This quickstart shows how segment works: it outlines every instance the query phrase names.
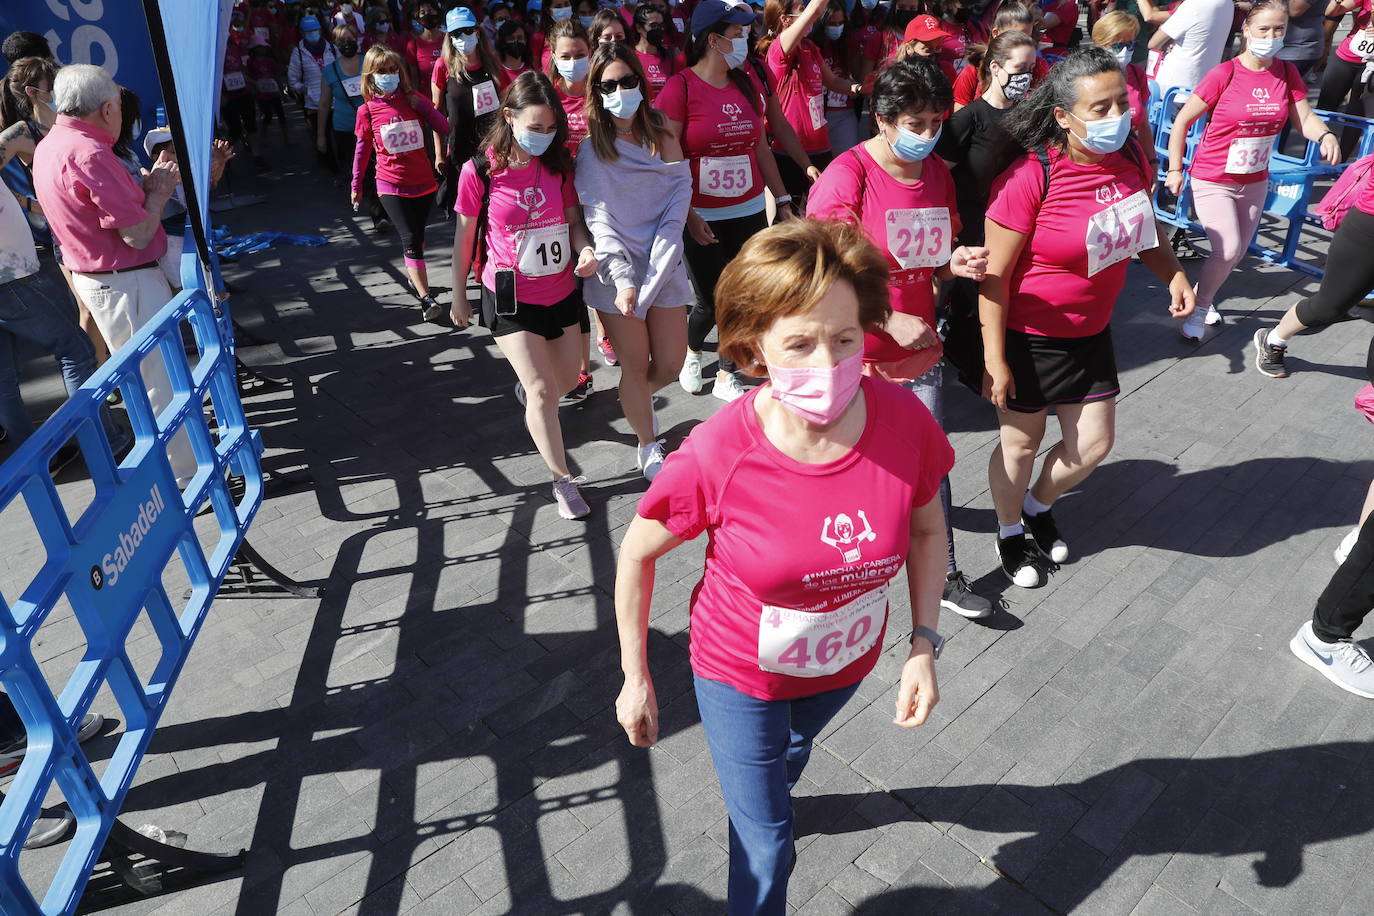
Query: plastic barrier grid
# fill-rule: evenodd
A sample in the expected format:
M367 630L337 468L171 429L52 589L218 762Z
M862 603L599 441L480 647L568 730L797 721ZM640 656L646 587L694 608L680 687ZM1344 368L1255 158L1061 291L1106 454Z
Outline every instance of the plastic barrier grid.
M245 424L232 355L220 337L211 303L202 290L188 290L178 295L0 467L0 512L26 512L46 554L36 575L15 594L0 595L0 680L28 730L28 751L0 807L0 913L13 914L72 912L92 872L179 673L262 498L261 437ZM19 873L21 847L54 781L76 817L76 832L40 904ZM64 597L85 638L87 649L57 697L49 687L31 646L36 634ZM99 779L76 739L76 728L105 684L119 705L124 732ZM78 518L70 520L48 470L50 458L73 438L80 444L95 494ZM99 420L99 409L116 386L121 391L137 441L117 466ZM141 678L124 644L137 618L145 612L162 650L151 677ZM171 380L171 400L156 416L143 385L146 360L157 351ZM180 486L168 453L169 441L183 429L195 458L195 471ZM190 596L169 594L163 575L179 555ZM189 359L182 335L183 324L189 324L196 342ZM196 529L196 514L207 501L214 510ZM242 480L237 500L231 493L229 477Z

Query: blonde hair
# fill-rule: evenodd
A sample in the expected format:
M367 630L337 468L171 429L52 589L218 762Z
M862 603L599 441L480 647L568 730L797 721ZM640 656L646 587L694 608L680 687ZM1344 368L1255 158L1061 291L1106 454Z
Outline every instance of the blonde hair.
M1091 35L1093 42L1102 47L1108 47L1115 43L1135 40L1140 35L1140 23L1135 17L1123 11L1116 10L1103 15L1093 27Z
M405 65L401 55L387 46L379 43L372 46L365 55L362 72L362 87L364 99L370 101L374 95L381 95L380 91L375 87L374 73L381 66L390 65L395 67L400 79L399 91L407 95L413 92Z
M849 282L857 295L859 324L867 331L882 326L891 314L887 260L861 228L851 223L833 220L796 219L780 223L754 234L722 273L714 292L721 356L734 362L750 374L763 375L758 345L760 338L781 318L809 311L837 281Z

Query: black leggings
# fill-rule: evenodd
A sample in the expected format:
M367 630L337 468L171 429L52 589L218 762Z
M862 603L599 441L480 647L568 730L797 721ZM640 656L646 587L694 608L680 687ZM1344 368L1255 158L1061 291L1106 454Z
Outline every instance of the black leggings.
M723 270L751 236L767 227L766 211L749 216L708 222L717 240L715 244L703 246L697 243L688 231L685 235L685 257L692 281L697 293L697 299L688 312L688 346L692 351L702 352L707 336L715 325L715 287ZM731 373L737 369L734 363L722 357L719 361L720 371Z
M1318 638L1331 643L1351 636L1374 607L1374 514L1361 527L1359 537L1346 560L1336 571L1318 599L1313 616L1313 631Z
M1366 118L1374 116L1374 99L1365 93L1365 85L1362 79L1364 64L1353 64L1332 53L1329 57L1315 107L1329 111L1340 111ZM1353 131L1344 131L1339 128L1333 128L1340 137L1343 156L1348 157L1358 141L1358 134ZM1349 104L1342 105L1348 92L1350 96Z
M1374 216L1353 207L1347 213L1333 237L1328 250L1324 275L1316 295L1300 302L1296 307L1296 317L1307 328L1319 328L1341 320L1351 308L1362 300L1374 287Z
M382 206L388 217L400 232L406 261L408 267L424 267L425 234L427 222L436 194L432 191L419 197L403 197L385 194L379 195Z

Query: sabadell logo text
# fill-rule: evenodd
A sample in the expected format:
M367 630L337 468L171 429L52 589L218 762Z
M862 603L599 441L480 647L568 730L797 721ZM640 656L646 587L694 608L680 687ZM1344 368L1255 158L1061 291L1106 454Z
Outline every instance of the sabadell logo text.
M114 587L166 506L160 491L160 485L156 484L149 491L149 500L141 504L137 515L127 530L118 533L117 544L113 550L104 554L99 567L93 567L91 571L92 586L98 590L106 585Z

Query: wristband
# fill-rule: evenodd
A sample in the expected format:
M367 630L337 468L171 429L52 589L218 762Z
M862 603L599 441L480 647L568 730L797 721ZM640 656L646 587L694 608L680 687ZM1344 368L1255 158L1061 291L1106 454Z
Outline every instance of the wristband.
M786 204L790 204L792 201L792 196L789 194L775 196L775 203L779 205Z
M1180 168L1170 168L1166 170L1166 174L1176 172L1183 173L1184 170Z
M1319 146L1321 142L1327 136L1335 136L1334 132L1328 129L1315 141Z

